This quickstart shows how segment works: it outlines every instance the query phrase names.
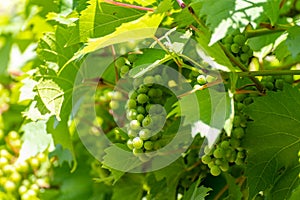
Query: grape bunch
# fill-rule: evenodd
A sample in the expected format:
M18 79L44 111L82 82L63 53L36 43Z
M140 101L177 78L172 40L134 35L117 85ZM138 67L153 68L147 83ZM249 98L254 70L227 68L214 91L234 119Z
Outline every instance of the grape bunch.
M229 50L238 60L247 65L249 64L250 60L253 56L253 52L249 46L249 45L246 44L247 39L245 35L238 30L237 30L232 34L227 35L223 40L222 38L222 43L224 44L225 48Z
M116 68L117 68L119 75L122 78L124 78L128 73L132 67L133 63L137 58L137 55L133 53L131 53L126 56L122 56L116 59L114 63Z
M168 97L168 92L158 83L162 83L162 79L161 75L157 74L148 75L143 78L139 78L135 79L133 83L134 89L128 93L128 99L126 103L126 117L128 121L127 127L127 131L129 139L127 143L128 148L132 150L135 155L138 155L139 153L146 152L159 149L161 146L161 142L159 141L162 135L161 131L165 123L166 119L166 114L165 110L163 106L165 102Z
M230 168L230 166L235 165L243 165L245 161L246 155L246 151L241 145L241 141L245 134L245 130L247 126L247 121L249 121L249 117L243 112L244 108L252 103L254 95L252 94L236 94L234 98L235 102L235 114L233 122L233 127L231 133L231 137L226 135L225 131L222 132L220 140L214 147L212 151L207 145L204 150L205 155L201 159L203 163L208 165L210 172L213 176L217 176L221 174L222 171L227 172Z
M14 199L29 200L39 199L38 196L41 189L49 187L49 182L47 173L51 166L48 158L45 153L40 153L36 156L32 157L25 161L19 161L17 160L19 152L21 146L21 142L19 133L15 131L10 131L6 137L5 136L6 145L0 146L0 194L1 192L1 187L7 195L14 197Z
M268 90L271 91L275 91L282 90L284 86L284 84L292 84L294 82L294 78L293 75L283 75L281 76L266 76L262 78L261 82L264 87Z

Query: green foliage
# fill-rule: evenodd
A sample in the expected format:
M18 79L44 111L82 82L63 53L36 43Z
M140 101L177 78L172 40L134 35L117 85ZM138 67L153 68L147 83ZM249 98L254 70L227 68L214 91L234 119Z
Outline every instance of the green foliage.
M299 22L300 0L294 0L224 0L220 1L202 0L175 1L169 0L152 1L138 0L88 0L58 1L18 0L0 4L0 199L6 200L23 199L63 200L84 199L117 200L122 199L135 200L146 199L153 200L226 199L230 200L249 199L295 200L299 198L299 149L300 93L299 88L300 36Z

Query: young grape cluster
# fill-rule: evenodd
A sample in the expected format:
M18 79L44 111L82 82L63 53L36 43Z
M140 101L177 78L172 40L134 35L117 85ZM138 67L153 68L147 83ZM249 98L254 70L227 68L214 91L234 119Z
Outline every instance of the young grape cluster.
M238 60L247 65L252 57L253 57L253 52L249 46L249 45L246 44L247 38L245 35L238 30L237 30L232 34L227 35L223 40L222 38L222 43L224 44L225 48L229 50Z
M116 59L114 63L116 68L117 68L119 75L122 78L124 78L128 73L132 67L133 63L137 58L137 55L133 53L131 53L126 56L122 56Z
M294 82L294 78L293 75L283 75L281 76L266 76L262 78L261 82L264 87L268 90L271 91L275 91L282 90L284 86L284 84L292 84Z
M41 171L46 171L50 168L50 163L45 153L41 153L36 156L29 159L21 162L17 161L19 151L21 146L21 142L19 133L15 131L10 131L5 137L6 145L0 146L0 192L2 187L6 193L12 196L16 199L27 200L32 200L39 199L38 196L41 188L49 187L49 181L47 175Z
M128 148L132 150L135 155L138 155L139 153L146 152L159 149L161 146L161 142L158 140L162 137L161 132L166 120L166 114L165 110L163 106L165 102L168 95L163 87L158 83L162 83L162 79L161 75L157 74L152 75L148 75L143 78L139 78L135 79L133 83L134 89L128 95L128 99L126 103L126 117L129 121L127 125L127 131L129 138L127 142Z

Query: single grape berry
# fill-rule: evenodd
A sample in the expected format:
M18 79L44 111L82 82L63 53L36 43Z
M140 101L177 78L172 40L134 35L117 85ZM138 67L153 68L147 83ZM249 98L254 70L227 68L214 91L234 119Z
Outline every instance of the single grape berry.
M149 89L146 85L140 85L138 91L138 93L141 93L139 94L143 93L147 93Z
M150 138L151 136L151 131L148 129L143 129L139 132L139 136L142 140L146 140Z
M221 171L219 167L215 165L216 166L214 166L210 169L210 173L214 176L219 176L221 173Z
M275 87L280 90L282 90L283 89L284 81L283 79L277 79L275 82Z
M212 159L211 160L211 156L207 155L204 155L201 159L204 164L206 164L210 163Z
M238 53L239 51L239 45L235 43L231 45L231 49L232 53Z
M123 57L119 57L119 58L115 60L115 66L118 68L120 68L125 65L125 59Z
M136 149L141 149L143 146L143 140L139 137L137 137L132 140L132 144L135 150Z
M237 127L233 129L232 136L235 138L240 139L244 136L245 132L244 134L244 129L241 127Z
M146 76L143 81L144 84L148 86L150 86L155 82L155 78L152 76Z
M137 59L137 55L135 54L128 54L127 58L130 63L132 63Z
M139 104L143 104L147 102L148 102L149 98L146 94L140 94L137 96L137 100Z
M246 40L245 36L241 34L237 34L239 35L234 36L233 41L234 43L240 45L238 46L243 46L245 44Z
M149 151L153 149L153 142L151 141L146 141L144 144L144 148Z
M134 148L133 143L133 142L130 138L127 142L127 147L131 150Z
M128 67L130 66L124 65L123 65L120 70L120 72L124 74L128 73L130 68Z
M127 107L130 109L136 108L137 105L135 100L133 99L129 99L127 102Z
M133 130L138 130L140 127L140 122L137 120L132 120L130 123L130 128Z
M197 78L197 82L201 85L207 84L206 83L206 77L203 75L199 75Z

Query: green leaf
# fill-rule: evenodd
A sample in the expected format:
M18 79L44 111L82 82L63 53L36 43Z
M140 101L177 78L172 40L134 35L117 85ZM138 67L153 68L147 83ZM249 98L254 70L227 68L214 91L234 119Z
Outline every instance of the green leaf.
M112 200L118 200L126 198L126 200L138 200L142 199L143 191L143 183L144 179L143 175L139 174L128 174L124 176L115 184L115 185L113 193Z
M288 198L291 194L292 190L299 184L299 179L296 180L297 174L294 174L294 181L291 181L289 174L299 165L297 154L300 148L300 133L298 128L300 125L300 95L299 90L290 86L285 86L283 92L270 92L264 97L256 98L246 111L254 121L248 124L245 140L243 145L248 152L248 156L246 170L246 176L248 177L249 195L251 200L258 192L262 191L271 190L270 195L270 199L278 200ZM276 185L280 185L281 189L277 189Z
M82 42L86 42L87 38L92 38L104 36L114 32L117 27L118 27L123 23L135 20L146 13L135 9L126 8L110 4L104 3L100 1L100 3L96 0L89 0L89 5L86 9L82 11L79 21L79 25L80 41ZM68 41L69 44L73 43L73 41Z
M192 200L190 199L197 200L205 200L205 197L209 195L209 191L213 190L211 188L207 188L203 186L198 187L201 179L198 179L200 180L196 182L191 185L185 194L183 198L183 200Z
M100 38L94 39L90 39L90 40L86 46L80 51L79 51L77 55L83 55L94 51L101 48L106 47L110 45L116 44L129 41L132 40L139 40L153 37L157 29L163 18L163 15L159 14L145 14L144 16L134 21L128 22L129 23L124 23L119 27L112 34L106 35Z
M241 191L241 188L236 184L235 180L234 176L233 178L230 174L225 174L225 177L229 187L228 188L228 193L229 193L227 197L224 199L229 200L235 199L234 200L242 199L243 195Z
M58 120L60 120L60 114L62 106L64 99L64 94L63 90L59 87L59 85L52 80L43 80L36 86L36 90L38 94L45 106L50 112L51 115L55 115Z
M288 200L298 200L298 199L300 195L300 184L292 193L291 198Z
M161 192L165 194L164 199L175 199L176 197L176 189L180 178L182 174L183 172L184 174L184 163L182 158L180 158L174 162L166 167L154 172L154 174L156 178L157 181L162 181L160 180L166 179L167 187Z
M34 90L35 86L39 83L34 80L30 78L26 78L21 81L23 84L23 85L20 90L20 94L19 99L20 102L26 100L33 100L36 95L36 91L35 93Z
M23 142L18 160L19 161L21 162L28 159L29 158L38 154L39 153L44 152L49 146L53 145L53 141L51 135L47 133L46 126L46 121L38 121L36 122L31 122L26 124L21 128L24 132L23 136L22 138Z
M184 118L184 125L192 125L192 134L193 136L200 132L201 136L206 136L210 145L214 144L216 140L221 132L226 122L230 117L232 110L231 106L231 101L228 95L228 93L222 92L217 91L213 89L206 90L202 90L195 93L197 97L197 102L191 99L190 95L183 97L180 101L180 105L184 111L182 114ZM197 105L198 107L196 110L194 106L189 105Z
M171 0L162 0L164 1L160 2L156 10L156 12L161 13L167 12L168 11L173 8L173 1Z
M280 7L281 1L279 0L268 0L266 4L264 6L264 14L270 19L272 27L273 26L277 23L279 17L280 11Z
M6 36L4 40L4 46L2 43L0 46L0 58L1 56L0 63L0 76L1 74L5 74L8 72L6 72L9 62L10 54L13 43L12 37L10 36ZM2 40L2 37L1 38Z
M51 12L47 14L47 20L53 20L61 24L69 26L74 26L77 24L73 23L78 20L78 17L72 16L69 17L69 16L63 14L53 13L55 12Z
M118 2L123 2L131 4L137 4L143 6L149 6L157 2L157 0L121 0Z
M299 44L300 40L300 28L299 26L295 26L291 28L290 28L287 30L288 34L288 36L286 40L286 44L288 48L288 49L291 53L291 55L295 58L300 52L299 46L296 44Z
M211 35L209 31L208 30L204 30L204 31L197 32L197 38L196 38L200 46L198 50L198 52L204 60L205 62L209 63L212 67L213 68L218 69L224 71L234 71L236 70L233 66L228 57L227 57L222 49L218 43L209 46L210 36Z
M239 29L243 30L247 25L251 24L255 28L262 19L261 16L263 16L264 10L263 8L266 4L267 0L255 0L251 1L243 0L235 1L237 0L228 0L216 1L204 0L203 5L201 12L201 16L206 15L207 17L206 22L210 29L212 33L211 39L210 40L209 45L211 45L223 38L228 34L232 33L235 29Z

